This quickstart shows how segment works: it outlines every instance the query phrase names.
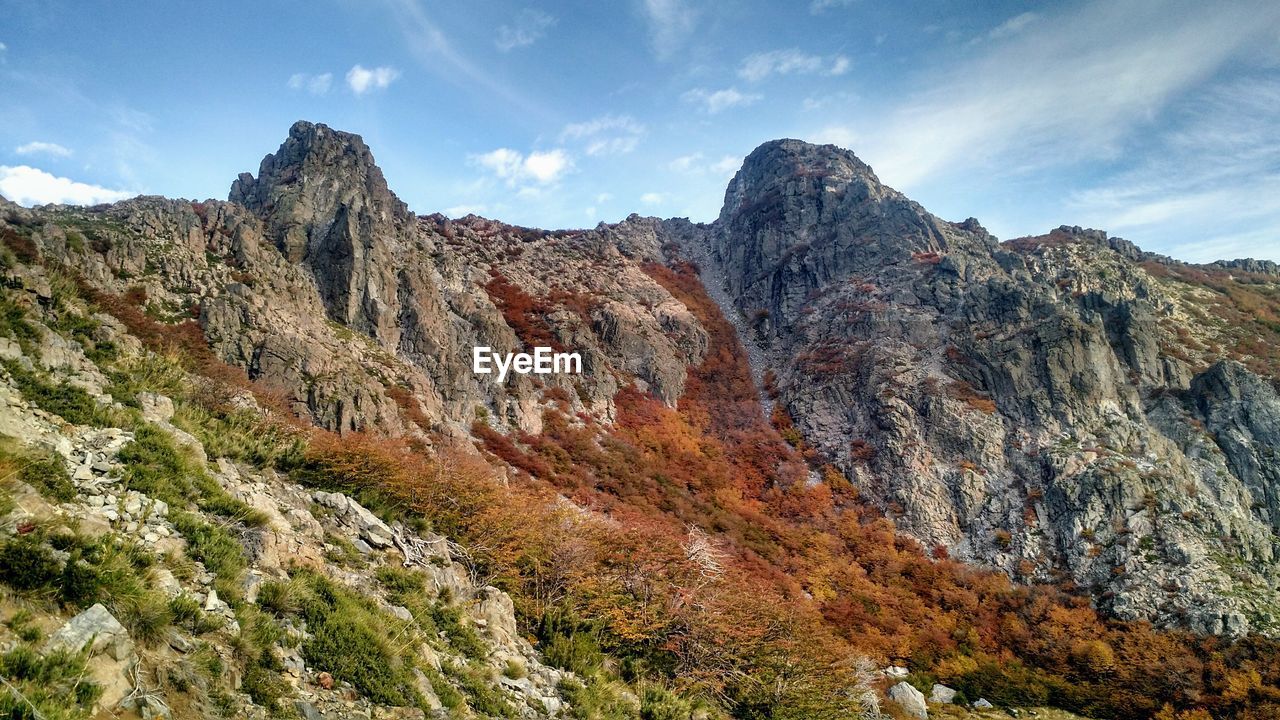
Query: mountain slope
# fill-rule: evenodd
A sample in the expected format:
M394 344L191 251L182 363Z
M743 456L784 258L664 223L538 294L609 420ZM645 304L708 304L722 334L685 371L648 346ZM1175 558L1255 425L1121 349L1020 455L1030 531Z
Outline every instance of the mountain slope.
M109 406L156 379L98 348L99 333L63 317L100 315L128 357L168 357L188 374L178 401L216 414L246 404L257 419L249 436L306 431L300 447L279 456L216 441L210 451L296 485L349 492L412 528L423 522L458 542L449 559L510 594L521 633L538 640L535 660L573 671L584 681L554 695L574 717L706 717L848 717L893 681L868 672L868 662L906 664L923 691L935 681L1011 706L1051 704L1105 717L1150 717L1166 706L1240 716L1280 704L1280 665L1273 641L1254 634L1238 642L1154 629L1133 618L1233 637L1270 629L1275 416L1264 332L1274 317L1274 280L1262 265L1188 268L1072 228L999 246L974 222L947 224L885 186L849 152L790 141L770 142L751 155L729 189L723 217L711 225L636 217L590 230L545 232L478 218L415 217L390 192L360 137L300 122L278 152L233 184L229 203L142 198L97 208L0 208L6 283L3 333L47 382L86 383ZM582 376L510 376L502 383L470 371L472 345L511 350L542 344L583 353ZM1207 292L1226 323L1197 327L1190 322ZM470 708L479 713L493 676L472 679ZM7 367L6 381L25 399L34 389ZM203 375L221 390L185 396ZM1002 569L1000 574L948 559L948 554ZM26 317L53 330L25 330Z
M1126 243L1074 227L998 245L975 221L944 222L878 181L871 169L845 150L787 140L764 144L749 156L726 192L725 209L706 237L737 314L751 321L777 385L778 398L804 436L921 541L1031 581L1067 577L1094 592L1115 615L1216 633L1277 630L1277 459L1280 400L1275 389L1275 340L1259 342L1247 312L1214 319L1204 313L1216 294L1199 287L1180 288L1170 277L1205 271L1151 258ZM1280 286L1272 276L1214 270L1226 300L1254 301L1261 332L1275 332ZM1240 362L1270 375L1268 383Z

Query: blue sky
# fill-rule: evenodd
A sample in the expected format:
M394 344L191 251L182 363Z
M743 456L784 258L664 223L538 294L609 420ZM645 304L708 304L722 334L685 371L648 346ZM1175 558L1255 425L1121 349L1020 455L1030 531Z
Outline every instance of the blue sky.
M305 118L364 135L394 189L416 212L478 213L510 222L546 227L587 227L636 213L713 220L728 180L751 149L770 138L792 137L847 146L872 165L881 178L946 219L976 217L1001 238L1038 233L1065 223L1103 228L1150 249L1194 261L1249 256L1280 260L1280 2L1074 2L823 0L768 3L739 0L623 0L619 2L427 2L423 0L326 0L247 3L0 1L0 194L22 202L108 200L140 192L192 198L224 198L232 180L278 146L293 121Z

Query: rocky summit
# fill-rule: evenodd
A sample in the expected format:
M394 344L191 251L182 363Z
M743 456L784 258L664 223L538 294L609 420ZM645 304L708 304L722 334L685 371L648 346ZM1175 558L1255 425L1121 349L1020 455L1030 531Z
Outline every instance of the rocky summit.
M909 717L1052 705L1104 718L1276 708L1280 688L1280 277L1274 264L1246 259L1191 266L1097 231L1072 226L1001 242L974 220L946 222L886 185L849 150L791 140L765 142L743 161L712 224L637 216L583 230L540 230L482 218L416 214L393 193L360 136L301 121L254 173L241 173L224 202L141 197L105 206L24 208L0 198L0 476L0 577L5 714L129 712L141 717L573 717L578 718L879 717L881 704ZM474 349L501 356L541 347L581 356L581 373L475 373Z
M996 567L1027 583L1068 577L1087 589L1114 615L1215 634L1280 631L1277 485L1280 415L1276 386L1276 284L1260 264L1239 262L1198 269L1148 255L1102 232L1062 226L1044 236L998 242L975 221L946 222L880 182L870 168L846 150L783 139L755 149L729 185L720 218L697 237L732 306L725 309L747 322L772 394L806 437L917 538L956 556Z

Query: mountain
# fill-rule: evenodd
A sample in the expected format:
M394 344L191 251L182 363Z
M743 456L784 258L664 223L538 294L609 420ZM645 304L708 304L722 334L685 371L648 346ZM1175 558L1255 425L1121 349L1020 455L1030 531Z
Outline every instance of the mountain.
M937 683L1009 708L1051 705L1098 717L1250 716L1280 707L1277 533L1280 529L1280 275L1273 264L1248 260L1190 266L1081 227L999 243L975 221L945 222L889 187L848 150L781 139L755 149L729 184L720 218L709 224L635 216L586 230L544 231L471 216L416 215L391 191L361 137L299 121L279 149L232 183L227 202L142 197L106 206L22 208L0 200L4 293L0 307L0 470L6 467L0 557L13 597L2 601L6 669L27 668L14 703L95 711L127 698L139 714L352 716L871 717L885 695L911 713ZM581 373L484 375L472 370L477 347L503 355L539 347L580 355ZM61 625L64 638L92 626L122 640L68 664L35 639ZM38 681L36 658L69 677L89 671L106 695Z
M1062 227L1045 236L998 243L974 220L945 222L880 182L868 167L844 149L785 140L765 144L752 153L729 185L720 219L708 230L709 254L737 313L750 320L780 405L807 439L921 541L1029 581L1068 578L1092 590L1111 614L1214 634L1277 631L1280 399L1276 392L1277 278L1250 264L1196 269L1170 261L1150 260L1130 244L1096 231Z

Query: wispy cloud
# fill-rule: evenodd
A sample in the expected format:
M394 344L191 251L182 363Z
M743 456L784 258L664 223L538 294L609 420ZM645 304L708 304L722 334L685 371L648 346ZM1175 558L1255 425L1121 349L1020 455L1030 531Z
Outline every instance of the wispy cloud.
M567 125L560 134L560 142L579 141L586 143L585 153L590 156L624 154L633 151L646 131L645 126L628 115L604 115L588 121Z
M1010 18L993 29L987 35L987 37L994 40L1012 36L1017 34L1040 19L1040 15L1033 12L1025 12Z
M651 40L655 52L660 59L667 59L688 40L696 27L697 13L685 0L642 0L642 8L649 27Z
M653 192L648 192L640 195L640 202L645 205L654 206L665 204L667 197L665 193Z
M790 75L794 74L839 76L847 72L851 64L849 59L842 55L827 58L817 55L804 53L798 49L787 49L753 54L744 59L738 73L741 78L751 82L758 82L774 75Z
M472 205L459 205L446 208L441 212L447 216L453 218L463 217L470 214L474 214L479 215L486 212L486 206L482 204L474 204Z
M850 126L835 124L822 128L811 137L812 142L823 144L833 144L848 149L854 149L861 137Z
M288 87L295 90L304 90L312 95L321 96L326 95L330 90L333 78L331 73L314 74L302 73L294 73L288 80Z
M509 86L496 80L451 43L448 35L428 14L420 0L381 0L390 9L395 23L404 36L407 49L425 71L433 73L442 79L476 93L491 96L519 110L519 116L545 122L555 121L547 109Z
M514 49L530 46L542 37L556 22L555 18L548 14L531 8L527 8L518 13L511 23L502 25L498 28L495 40L495 45L501 52L508 52Z
M1066 205L1078 220L1120 234L1136 234L1141 237L1195 234L1203 240L1169 249L1182 260L1207 261L1249 254L1277 259L1280 235L1280 73L1274 72L1246 78L1204 94L1183 111L1172 129L1150 150L1118 174L1069 195Z
M26 156L43 154L54 157L66 158L72 155L72 151L65 147L56 143L36 141L32 141L19 146L14 149L15 154Z
M1027 172L1038 167L1116 156L1127 133L1149 121L1175 98L1204 80L1244 48L1271 41L1280 22L1280 5L1206 5L1187 12L1171 13L1157 3L1114 3L1101 0L1049 23L1035 23L971 61L958 64L934 78L934 85L891 112L885 131L870 139L872 162L887 181L906 187L947 173L1016 166Z
M717 114L730 108L750 105L763 99L762 95L754 93L742 93L735 88L732 87L715 91L699 88L690 90L681 95L684 101L699 105L703 111L709 114Z
M857 0L812 0L809 7L811 13L816 15L820 14L828 10L848 7L854 4Z
M720 177L730 177L739 167L742 159L731 155L725 155L715 161L709 161L700 151L695 153L678 157L668 163L668 169L674 172L691 175L710 174Z
M367 69L358 63L350 69L346 76L347 84L355 95L362 95L372 90L380 90L386 88L400 76L400 70L387 66L381 66Z
M509 148L500 148L490 152L470 157L473 163L485 169L512 187L520 185L545 185L555 182L572 167L572 161L563 150L536 151L525 154Z
M57 176L36 168L22 165L18 166L0 166L0 194L18 204L28 206L54 203L58 204L91 205L122 200L134 196L133 192L116 190L72 180L68 178Z

